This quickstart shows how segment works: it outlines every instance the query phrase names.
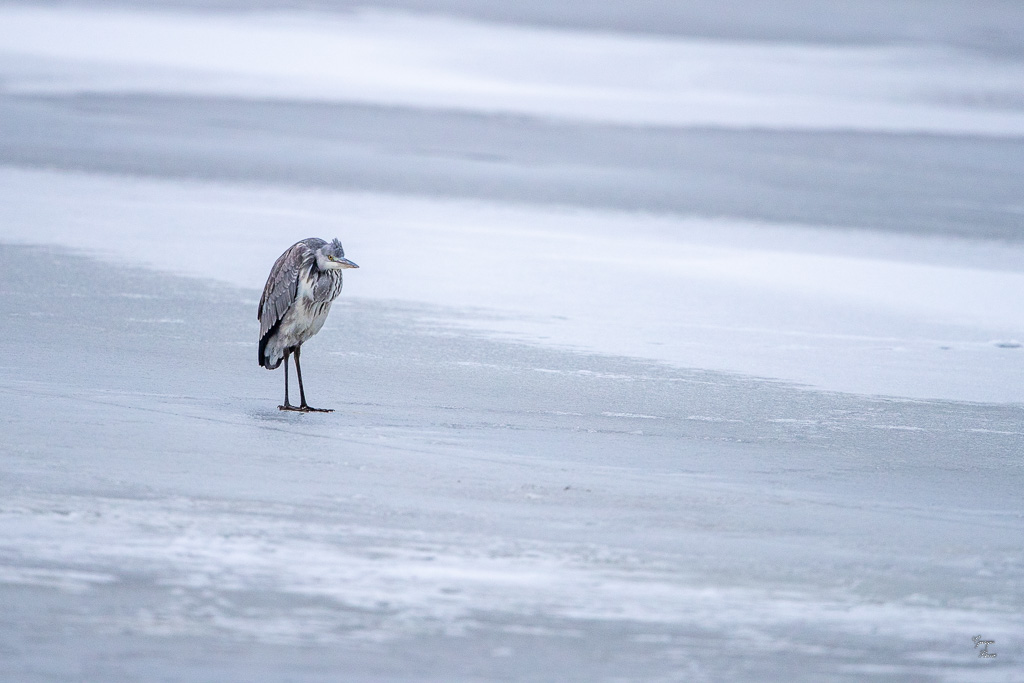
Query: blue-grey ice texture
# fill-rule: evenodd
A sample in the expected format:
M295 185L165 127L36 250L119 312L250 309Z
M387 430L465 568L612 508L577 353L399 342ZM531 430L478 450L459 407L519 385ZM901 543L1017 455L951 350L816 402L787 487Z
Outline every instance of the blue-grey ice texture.
M0 681L1024 681L1024 193L1024 5L992 1L579 2L195 0L0 3ZM331 415L280 414L283 376L256 367L256 302L273 259L297 238L339 237L356 263L325 327L302 355L308 399ZM258 38L296 42L282 63L238 54ZM369 61L309 69L335 43ZM971 638L980 634L998 656L980 659Z

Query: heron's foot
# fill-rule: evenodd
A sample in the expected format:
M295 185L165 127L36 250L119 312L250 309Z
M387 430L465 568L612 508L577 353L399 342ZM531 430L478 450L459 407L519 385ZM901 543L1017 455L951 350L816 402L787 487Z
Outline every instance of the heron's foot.
M305 413L310 412L321 412L325 413L334 412L334 409L326 409L314 408L307 405L295 406L288 404L279 405L279 410L284 411L297 412L301 412Z

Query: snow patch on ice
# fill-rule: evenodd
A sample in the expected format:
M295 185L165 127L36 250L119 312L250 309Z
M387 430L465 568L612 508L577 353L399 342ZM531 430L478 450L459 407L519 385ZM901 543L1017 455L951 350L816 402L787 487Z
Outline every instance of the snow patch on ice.
M663 417L643 414L629 413L605 412L601 412L602 416L609 417L640 419L661 420L666 419Z
M673 570L606 547L518 540L514 543L462 534L435 535L292 519L269 509L264 512L192 500L139 500L65 497L60 503L75 515L0 513L4 534L1 550L29 555L37 562L59 562L72 567L58 571L1 566L0 580L80 591L114 582L117 578L83 569L92 563L119 567L138 581L148 580L173 589L174 599L158 609L95 624L102 628L126 628L163 636L210 632L235 634L267 642L331 641L346 638L382 640L441 629L451 635L473 628L473 615L482 612L512 615L545 613L549 618L676 625L756 633L766 626L815 623L850 634L904 637L911 631L916 639L943 638L967 621L984 620L993 630L1019 634L1023 628L1019 616L986 610L926 605L910 600L869 604L839 590L820 594L799 590L700 585ZM246 601L248 593L289 596L291 609L276 610L272 619ZM15 500L24 509L40 509L52 501Z
M118 579L110 574L78 570L54 569L6 565L0 565L0 584L16 584L52 588L58 589L70 592L81 592L98 585L113 583Z
M1024 384L1016 381L1018 358L990 340L1024 338L1024 276L1024 248L1012 245L829 230L818 232L802 227L605 211L590 211L364 193L315 191L116 178L0 168L0 197L5 217L0 236L6 242L55 244L174 272L219 279L257 291L283 247L309 235L335 236L338 216L347 216L343 243L363 268L346 277L345 296L427 303L458 314L434 324L485 332L503 339L663 361L679 366L773 378L841 391L956 400L1024 402ZM538 367L534 372L584 374L588 371Z
M134 322L156 324L172 324L176 325L185 323L185 319L173 318L136 318L130 317L126 319L129 322Z
M232 15L159 10L0 5L0 80L10 92L146 92L311 100L335 100L520 114L640 125L910 131L1024 136L1024 111L1005 106L1020 101L1024 70L1021 65L939 47L827 46L669 38L493 24L446 17L370 11L336 15L258 11Z

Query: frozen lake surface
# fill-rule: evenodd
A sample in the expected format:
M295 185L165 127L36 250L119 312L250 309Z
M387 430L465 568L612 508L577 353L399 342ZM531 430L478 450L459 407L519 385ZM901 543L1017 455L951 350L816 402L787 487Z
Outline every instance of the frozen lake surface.
M268 1L258 13L224 2L211 14L188 2L0 5L0 393L6 406L0 444L0 680L116 680L765 680L1011 681L1024 679L1024 471L1024 208L1019 181L1024 161L1024 53L1005 29L1020 13L997 3L949 4L943 21L910 3L881 30L877 2L844 3L844 25L818 29L796 19L797 5L758 28L724 10L640 11L626 19L592 3L562 12L526 3L504 13L469 2L405 1L381 9L311 14ZM357 264L325 327L303 354L310 403L337 409L328 415L279 413L282 376L256 367L256 300L273 259L297 238L339 236ZM994 640L998 658L979 659L971 636Z

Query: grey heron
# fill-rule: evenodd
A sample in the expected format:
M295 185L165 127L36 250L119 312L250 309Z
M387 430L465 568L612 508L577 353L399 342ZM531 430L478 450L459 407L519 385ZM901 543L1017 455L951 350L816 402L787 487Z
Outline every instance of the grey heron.
M332 410L312 408L307 404L303 387L300 364L300 346L321 329L334 301L341 292L343 283L342 269L359 267L346 258L341 242L335 238L331 243L318 238L308 238L295 243L281 255L272 267L259 304L260 337L258 349L259 366L269 369L275 369L285 362L285 399L279 410L306 412L332 412ZM290 405L288 394L288 357L293 354L300 393L300 406Z

